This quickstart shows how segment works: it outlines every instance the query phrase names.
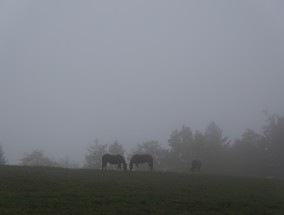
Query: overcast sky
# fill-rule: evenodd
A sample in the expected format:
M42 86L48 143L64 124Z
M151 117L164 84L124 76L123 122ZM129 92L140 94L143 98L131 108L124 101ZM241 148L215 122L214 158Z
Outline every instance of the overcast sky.
M259 131L265 122L264 110L284 116L284 2L280 0L246 0L238 1L216 0L192 1L188 0L102 1L80 1L64 0L42 1L0 0L0 139L9 163L17 164L24 154L36 150L41 150L50 157L57 159L68 156L71 160L82 161L88 147L97 139L102 143L112 143L116 140L129 149L148 140L157 140L165 146L173 130L178 129L185 125L202 132L211 121L215 121L229 138L238 138L248 127Z

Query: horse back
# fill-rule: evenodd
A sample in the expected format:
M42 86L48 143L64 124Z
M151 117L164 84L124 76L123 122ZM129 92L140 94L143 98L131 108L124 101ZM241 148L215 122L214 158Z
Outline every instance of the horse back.
M102 158L102 162L104 163L117 164L125 163L124 157L122 155L116 154L118 155L104 154Z
M147 154L136 154L132 157L131 162L138 163L153 162L153 157L151 155Z

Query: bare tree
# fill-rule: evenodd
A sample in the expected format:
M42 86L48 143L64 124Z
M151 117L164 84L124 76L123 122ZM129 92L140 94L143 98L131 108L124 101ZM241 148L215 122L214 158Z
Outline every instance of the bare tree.
M101 159L103 155L104 154L106 153L107 145L108 144L99 144L98 140L95 140L95 141L94 145L91 145L88 150L88 154L86 156L85 154L84 167L87 168L93 168L100 169L101 167Z

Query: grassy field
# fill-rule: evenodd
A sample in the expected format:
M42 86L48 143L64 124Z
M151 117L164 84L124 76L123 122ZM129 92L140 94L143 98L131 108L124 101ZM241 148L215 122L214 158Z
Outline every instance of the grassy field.
M135 172L129 173L111 171L103 172L97 170L77 169L76 170L56 168L32 167L0 166L0 214L53 214L136 214L192 214L196 215L225 214L249 214L253 215L272 214L279 215L284 213L284 181L271 179L245 178L239 177L196 174L151 172Z

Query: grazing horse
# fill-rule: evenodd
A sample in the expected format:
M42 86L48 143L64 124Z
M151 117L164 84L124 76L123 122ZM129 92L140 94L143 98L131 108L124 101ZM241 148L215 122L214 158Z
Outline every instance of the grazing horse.
M199 172L201 168L202 164L200 160L193 160L191 164L191 166L190 170L193 172L195 172L196 169L198 172Z
M117 155L105 154L102 156L102 170L106 170L107 165L108 163L114 165L118 164L117 168L120 169L121 169L121 164L123 164L123 168L125 172L127 169L127 165L123 156L118 154Z
M133 163L138 169L138 164L141 163L148 163L149 169L151 172L153 169L153 157L151 155L147 154L136 154L131 158L130 163L130 172L133 168Z

